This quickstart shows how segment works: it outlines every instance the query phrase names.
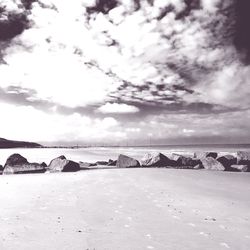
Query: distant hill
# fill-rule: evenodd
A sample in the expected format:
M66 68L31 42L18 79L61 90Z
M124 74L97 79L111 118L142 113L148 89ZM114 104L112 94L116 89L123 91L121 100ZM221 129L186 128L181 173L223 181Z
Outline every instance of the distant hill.
M18 147L27 148L36 148L41 147L43 146L37 143L32 142L18 141L9 140L2 138L0 138L0 148L20 148Z

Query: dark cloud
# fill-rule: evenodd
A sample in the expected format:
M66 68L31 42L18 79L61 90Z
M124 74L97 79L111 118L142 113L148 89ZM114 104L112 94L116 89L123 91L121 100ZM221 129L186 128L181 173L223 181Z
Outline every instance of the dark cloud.
M14 86L10 86L5 89L1 88L0 89L0 100L5 102L7 103L11 103L16 105L25 106L32 106L38 109L44 110L48 110L49 108L53 107L53 103L51 103L47 101L37 99L32 99L36 94L35 90L29 89L25 89L20 87Z
M0 100L7 103L16 105L21 106L31 106L39 110L41 110L49 113L55 111L52 109L56 109L56 113L65 115L69 115L73 113L78 113L82 115L93 115L95 110L98 108L98 105L90 105L86 107L78 107L72 108L54 103L50 101L43 100L36 98L37 92L31 89L27 89L15 86L10 86L5 89L1 88L0 89ZM104 115L97 113L96 112L96 116L98 116L103 117Z
M37 2L37 0L21 0L21 1L23 5L26 10L30 10L32 8L32 4L35 2Z
M249 26L250 22L250 2L247 0L236 0L236 22L235 37L234 41L236 47L242 55L243 56L242 58L245 63L249 64L250 62L250 30Z
M200 0L184 0L184 1L186 5L186 7L181 12L177 13L176 17L177 21L179 19L183 19L188 16L189 16L192 10L200 9L201 7Z
M91 14L97 12L97 13L100 12L106 14L112 9L116 7L117 7L118 3L118 1L116 0L97 0L95 5L90 7L87 7L86 10L88 14Z
M0 9L0 17L4 15L6 19L0 21L0 41L10 40L11 39L18 35L19 35L28 27L28 23L27 16L23 13L5 13L5 11L2 7L2 9Z

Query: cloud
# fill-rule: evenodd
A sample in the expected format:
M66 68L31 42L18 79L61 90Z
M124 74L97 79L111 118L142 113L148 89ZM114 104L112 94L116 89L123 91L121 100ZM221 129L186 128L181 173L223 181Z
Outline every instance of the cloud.
M130 105L125 104L111 103L107 103L102 106L98 108L98 111L105 114L108 113L116 113L121 114L132 113L136 113L140 111L137 107Z
M80 115L77 113L73 113L69 115L64 115L51 112L49 113L36 109L30 106L19 106L7 104L1 102L0 105L1 120L6 122L1 122L0 125L1 134L8 138L13 138L19 140L24 140L37 141L51 143L56 143L57 141L72 142L79 141L89 143L104 140L110 141L109 138L114 138L111 140L116 141L116 137L121 138L122 134L119 129L119 123L115 118L107 116L108 117L93 119L87 116ZM113 137L114 132L117 136Z
M70 2L65 0L13 1L0 0L0 70L1 74L0 97L6 108L15 114L17 109L27 119L24 113L28 110L39 120L39 115L46 121L36 124L32 120L28 128L32 129L32 125L47 128L51 126L54 134L42 135L49 140L59 138L77 140L108 138L111 136L110 127L117 140L130 138L130 133L139 140L148 134L160 141L162 134L174 141L173 134L176 138L194 136L201 137L222 135L226 137L224 129L227 128L233 135L246 133L245 123L249 121L249 80L250 75L248 38L246 20L246 11L248 4L238 1L200 0L188 1L184 0L154 1L125 0L95 1L76 0ZM213 132L211 127L219 124L214 123L215 115L223 129L216 128ZM33 134L31 138L39 140L43 136ZM60 130L54 129L58 123L62 125ZM235 131L233 128L233 121L238 125ZM138 126L139 119L145 122ZM10 135L5 126L3 131ZM12 124L15 121L6 116ZM21 127L28 135L28 129ZM183 125L183 120L191 123ZM240 121L236 123L235 115Z
M30 3L28 12L24 12L25 6L16 9L25 13L30 25L20 35L15 37L4 51L4 60L6 64L1 67L4 81L1 87L7 87L11 85L24 88L33 89L36 94L34 98L57 103L57 104L70 107L85 106L110 102L116 102L118 98L126 101L145 102L162 105L168 105L175 101L188 103L202 102L201 98L202 94L196 86L202 81L206 81L213 73L220 72L225 63L230 66L231 61L238 59L230 39L224 40L225 35L232 25L230 21L230 14L227 10L228 4L219 5L217 1L191 1L171 1L167 3L160 1L128 1L124 2L116 1L83 1L79 0L69 4L65 1L42 1ZM134 93L133 89L144 87L143 91ZM176 85L190 91L177 91ZM211 20L211 13L215 16ZM207 82L207 88L211 88ZM128 85L123 88L125 82ZM222 14L224 10L227 15Z

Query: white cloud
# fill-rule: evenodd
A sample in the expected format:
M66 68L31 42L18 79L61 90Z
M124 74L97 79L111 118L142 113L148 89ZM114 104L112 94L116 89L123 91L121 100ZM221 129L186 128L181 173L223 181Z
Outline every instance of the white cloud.
M118 121L112 117L106 117L102 119L93 119L87 116L82 116L76 113L73 113L69 115L60 115L56 113L47 113L37 110L30 106L16 106L8 104L0 103L0 108L1 120L6 122L0 122L0 129L2 137L19 140L42 141L49 142L64 141L68 141L72 143L75 141L91 142L100 141L100 139L104 139L108 142L117 140L117 138L113 136L113 133L120 133Z
M139 108L138 108L134 106L125 104L111 103L107 103L102 106L98 108L98 111L105 114L112 113L124 114L129 113L136 113L140 111Z
M33 3L32 8L28 17L32 24L31 28L25 30L23 34L14 39L4 54L7 65L0 66L1 76L0 87L16 86L35 90L37 94L32 98L52 101L61 105L71 107L84 106L114 101L110 97L110 93L118 97L120 93L118 89L124 80L135 86L147 85L147 82L151 82L153 87L160 83L167 87L186 84L191 89L204 92L208 89L215 89L214 98L209 99L209 103L216 103L220 93L221 84L218 78L223 78L225 64L231 66L232 62L239 60L238 56L229 41L227 47L213 46L223 35L220 31L228 24L226 15L219 14L218 6L219 0L202 0L203 9L195 10L184 20L176 20L176 15L187 7L183 0L173 0L165 2L160 0L155 0L152 7L146 2L141 4L142 10L133 11L134 1L130 0L124 1L106 15L100 12L87 17L85 6L94 6L95 1L76 0L70 3L66 0L40 0L47 6L53 6L57 8L43 8L38 2ZM128 88L126 95L132 99L135 95L139 98L150 101L156 101L160 103L169 104L169 102L152 93L151 89L131 94ZM188 102L194 102L198 100L197 96L184 93L180 97L176 91L171 93ZM155 20L163 9L171 4L175 9L161 20ZM8 1L9 9L21 10L18 6L16 1ZM228 97L221 99L225 100L236 93L231 91L222 93ZM208 101L201 92L199 101ZM183 78L182 73L195 80L196 82ZM106 76L111 70L118 77ZM173 64L177 70L168 67L169 63ZM115 41L118 46L108 46ZM206 68L206 73L202 72L199 68ZM213 20L220 24L214 26ZM214 35L211 30L218 32ZM74 54L74 50L79 52Z
M7 64L0 65L1 80L0 87L10 94L17 94L14 87L7 91L10 86L18 87L18 94L34 94L25 100L34 101L46 100L54 104L47 114L30 107L19 107L1 103L0 107L1 119L10 123L0 123L0 131L5 137L39 141L43 139L47 141L60 140L88 140L129 139L131 133L133 137L142 138L149 133L154 138L161 139L163 134L168 138L179 137L189 134L200 136L219 134L225 135L229 130L232 134L241 134L246 131L243 123L249 123L249 114L246 110L239 114L225 114L213 119L214 115L208 116L199 115L195 116L178 114L178 115L147 116L151 111L147 111L142 123L135 121L127 121L123 128L122 121L127 114L134 113L141 115L138 107L124 103L134 102L152 104L157 108L157 104L171 105L185 103L189 104L199 102L222 105L231 108L247 109L250 107L249 94L250 84L248 80L250 76L250 68L240 63L239 56L230 39L224 41L230 21L227 15L219 12L220 0L202 0L202 9L193 10L184 18L175 18L187 7L184 0L155 0L153 7L146 1L141 1L141 9L134 12L134 0L121 1L119 6L111 10L108 14L98 13L88 16L85 7L94 5L97 1L91 0L39 0L51 8L44 8L38 2L34 2L30 11L26 12L31 26L10 42L8 48L3 50L4 60ZM74 107L93 105L97 107L102 104L92 115L84 116L74 113L70 115L60 115L57 106ZM24 11L20 1L0 0L0 4L7 6L7 10L16 13ZM157 19L164 9L172 3L173 11ZM117 117L124 116L121 120L112 117L95 118L104 114ZM175 85L187 88L196 92L174 89ZM17 131L16 121L28 121L20 124ZM233 129L235 123L238 127Z

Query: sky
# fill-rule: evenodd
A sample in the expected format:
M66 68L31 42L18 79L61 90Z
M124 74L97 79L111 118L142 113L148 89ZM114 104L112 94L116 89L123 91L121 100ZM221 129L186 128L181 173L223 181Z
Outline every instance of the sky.
M248 0L88 0L0 0L0 137L18 140L35 141L47 145L72 145L76 144L107 145L174 144L229 143L250 143L250 45L249 18L250 4Z

